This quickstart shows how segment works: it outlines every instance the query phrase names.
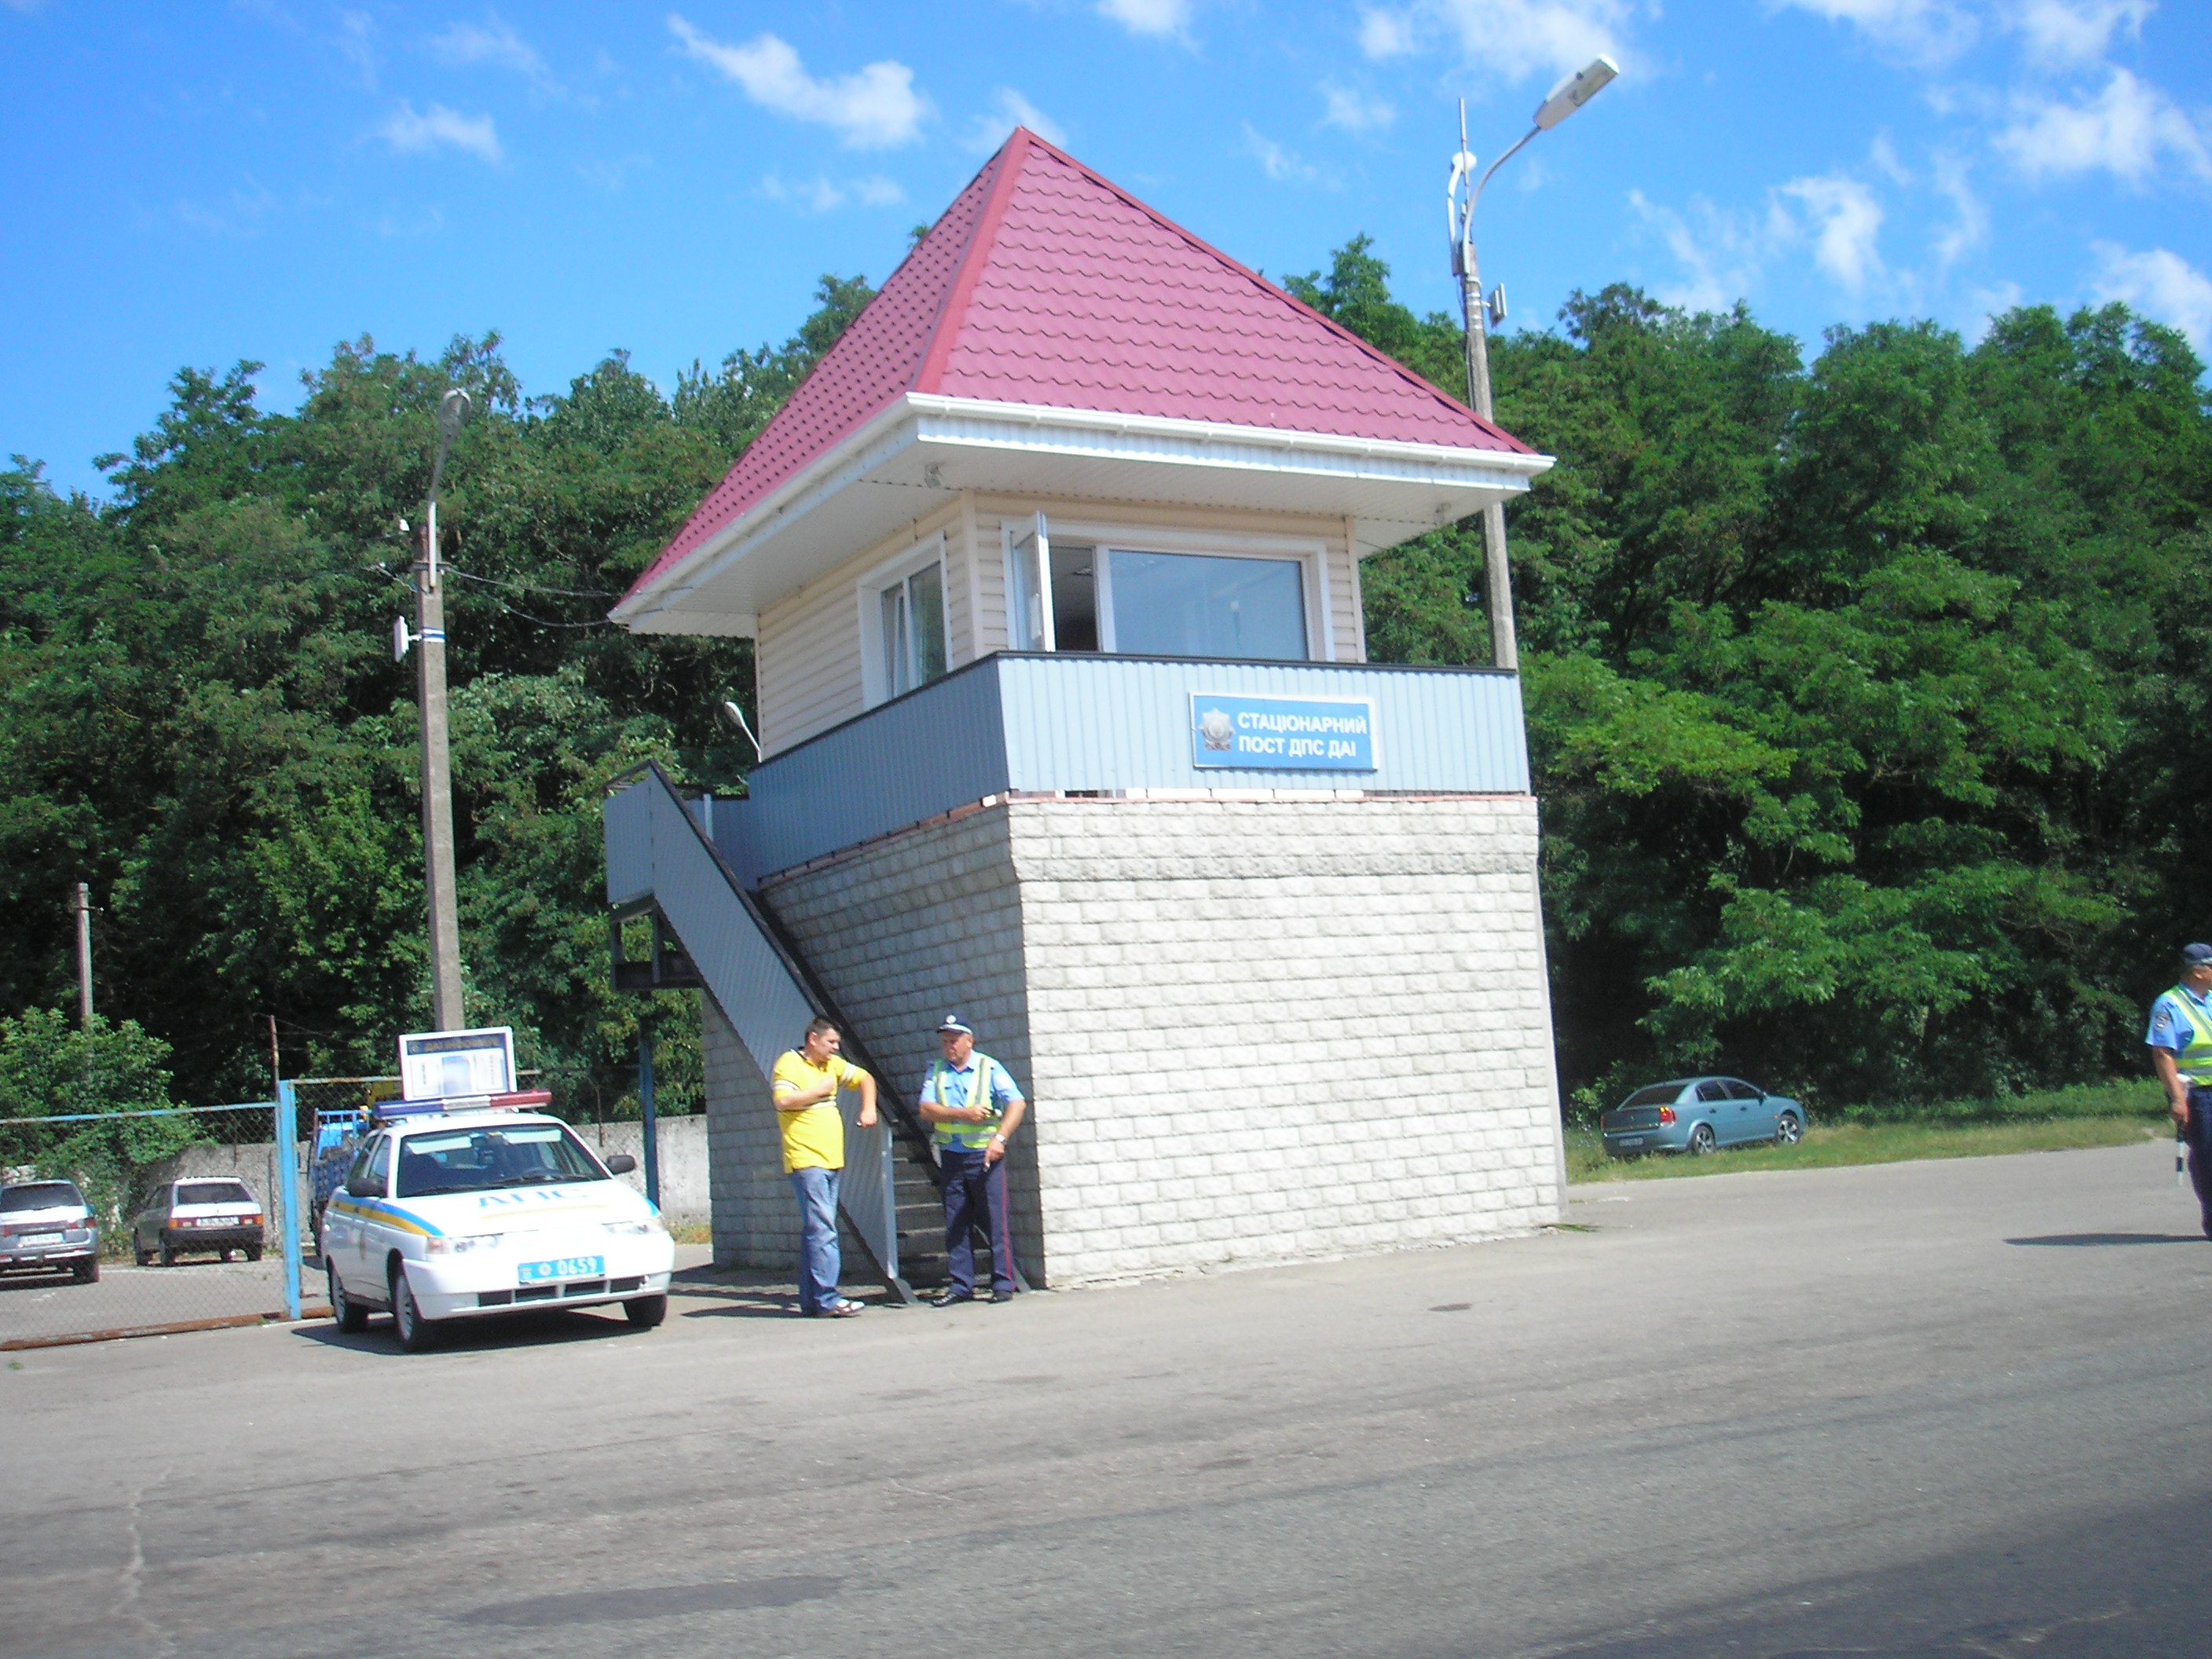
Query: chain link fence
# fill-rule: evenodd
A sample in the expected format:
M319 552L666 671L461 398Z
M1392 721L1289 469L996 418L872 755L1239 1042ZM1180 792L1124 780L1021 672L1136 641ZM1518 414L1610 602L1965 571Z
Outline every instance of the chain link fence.
M279 1157L290 1102L0 1121L0 1349L256 1322L297 1311L300 1260L297 1157Z

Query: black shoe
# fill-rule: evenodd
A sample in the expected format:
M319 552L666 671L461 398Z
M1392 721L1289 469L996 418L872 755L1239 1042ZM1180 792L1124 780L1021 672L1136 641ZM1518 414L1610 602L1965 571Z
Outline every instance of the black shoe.
M1011 1290L994 1290L989 1297L990 1304L1000 1304L1009 1303L1013 1300L1016 1293Z
M931 1300L930 1306L941 1309L974 1301L974 1293L970 1291L948 1290Z

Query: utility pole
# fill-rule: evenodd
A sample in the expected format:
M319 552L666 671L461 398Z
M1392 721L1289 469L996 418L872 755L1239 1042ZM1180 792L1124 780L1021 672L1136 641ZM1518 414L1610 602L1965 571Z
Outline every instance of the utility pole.
M1494 419L1485 322L1503 321L1506 310L1502 286L1485 306L1472 230L1474 207L1481 191L1504 162L1533 138L1565 118L1618 76L1617 65L1601 56L1556 85L1534 114L1532 128L1474 182L1477 159L1468 149L1464 99L1460 103L1460 147L1453 159L1447 193L1447 218L1452 238L1452 267L1461 287L1469 405L1486 422ZM1503 502L1495 500L1483 508L1486 602L1490 615L1494 666L1517 672L1517 653ZM1463 202L1459 191L1472 182Z
M74 906L76 915L81 1028L88 1033L92 1029L94 1018L90 915L88 883L80 882L75 884Z
M422 802L428 931L432 960L433 1027L441 1031L465 1029L455 890L455 867L448 744L443 597L438 574L437 491L447 453L471 409L469 394L455 387L445 394L437 413L438 445L427 502L422 556L413 565L418 603L418 705L420 712Z

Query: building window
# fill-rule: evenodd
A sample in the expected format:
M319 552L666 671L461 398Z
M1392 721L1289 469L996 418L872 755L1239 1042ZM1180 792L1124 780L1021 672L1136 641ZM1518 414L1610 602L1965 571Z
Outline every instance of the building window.
M946 671L943 562L937 559L879 591L882 659L886 696L896 696L943 676Z
M1009 640L1014 650L1304 662L1314 656L1309 617L1309 562L1304 559L1158 550L1051 537L1040 515L1037 525L1009 539Z
M1124 654L1299 661L1309 656L1302 565L1297 561L1115 550L1106 556L1115 651Z

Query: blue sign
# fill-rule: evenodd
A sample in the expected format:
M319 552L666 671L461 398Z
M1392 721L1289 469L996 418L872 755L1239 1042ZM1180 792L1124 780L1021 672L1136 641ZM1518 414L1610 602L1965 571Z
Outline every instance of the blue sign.
M1366 701L1336 702L1193 693L1189 701L1193 764L1197 768L1251 770L1373 772L1373 706Z

